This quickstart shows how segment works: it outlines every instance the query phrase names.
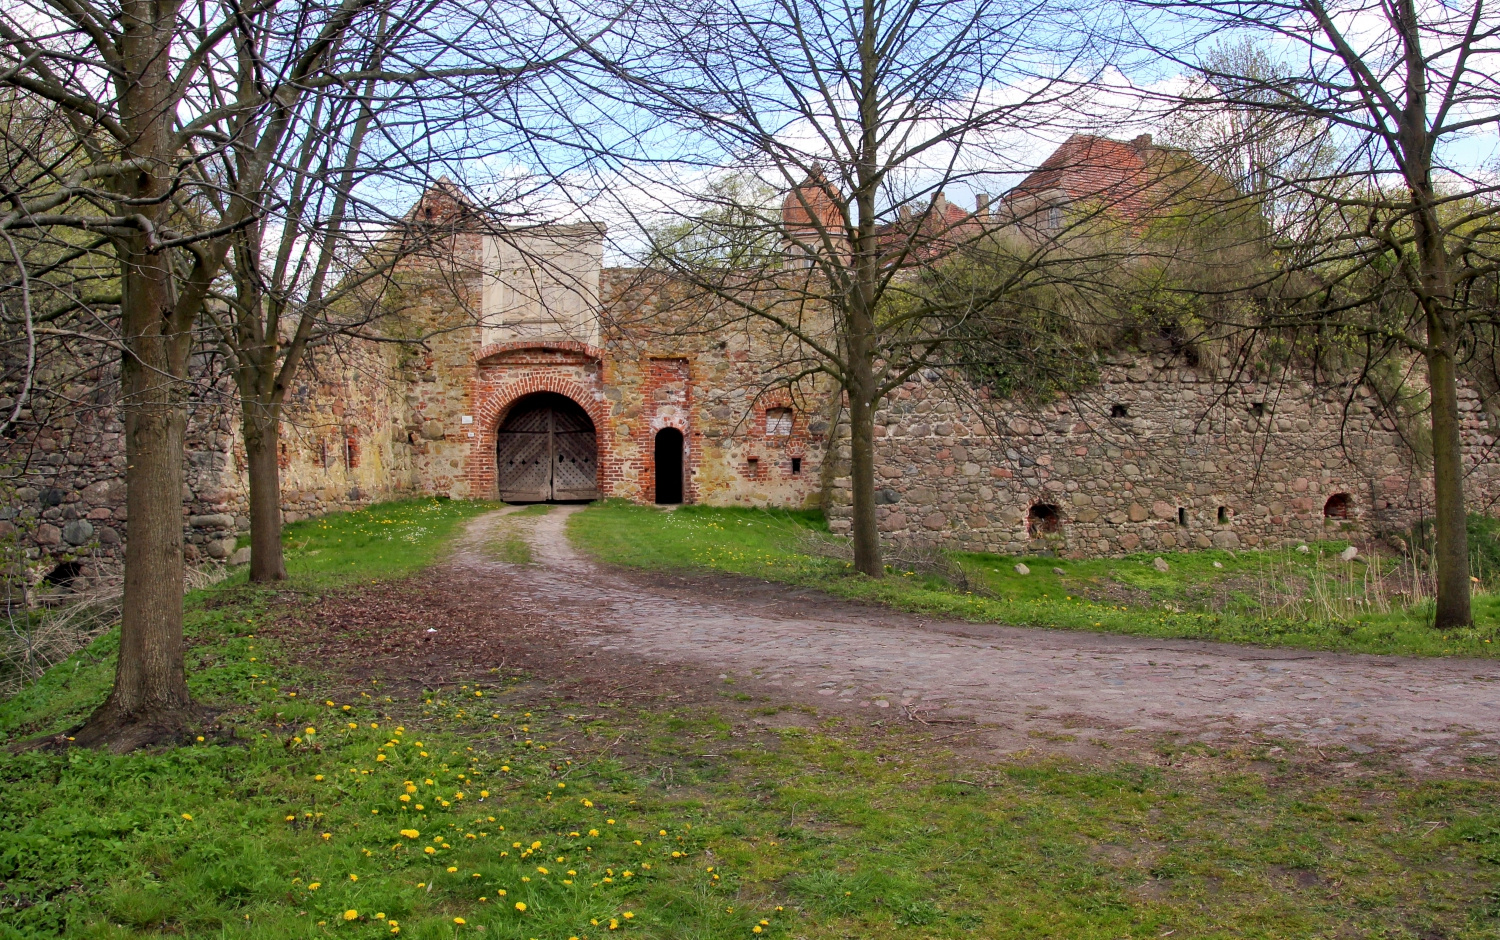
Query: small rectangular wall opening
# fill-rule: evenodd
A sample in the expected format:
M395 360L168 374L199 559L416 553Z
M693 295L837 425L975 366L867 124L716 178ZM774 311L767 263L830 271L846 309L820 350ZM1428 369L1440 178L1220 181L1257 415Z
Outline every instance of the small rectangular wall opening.
M801 473L802 469L802 457L793 457L791 460L791 473L797 475Z
M758 457L749 457L747 460L747 476L751 479L759 479L759 474L760 466Z
M1229 512L1227 507L1221 506L1217 510L1218 524L1228 524L1229 520Z
M1187 527L1188 523L1188 516L1186 508L1180 506L1177 511L1177 517L1179 526Z

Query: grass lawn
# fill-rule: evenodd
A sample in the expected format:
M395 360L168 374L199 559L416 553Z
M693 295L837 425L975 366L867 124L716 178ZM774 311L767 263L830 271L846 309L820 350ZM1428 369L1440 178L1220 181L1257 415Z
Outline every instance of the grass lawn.
M843 597L877 602L908 611L1011 624L1383 654L1500 657L1500 595L1484 593L1475 596L1476 629L1439 634L1425 625L1429 604L1393 605L1382 601L1372 588L1397 578L1395 559L1339 561L1345 542L1316 543L1308 550L1166 553L1167 572L1156 569L1153 554L1080 561L1041 557L1012 558L976 553L952 553L948 557L966 573L972 589L964 591L940 576L897 570L877 581L850 572L848 564L814 550L817 540L831 540L819 513L687 506L669 512L612 500L592 505L569 520L569 534L576 544L606 562L643 567L708 569L815 587ZM1031 572L1017 573L1016 562L1024 562Z
M1368 755L1352 777L1326 773L1292 745L1268 741L1237 749L1161 742L1156 763L1085 767L1037 757L987 763L952 754L926 729L860 724L777 701L743 701L731 691L648 702L604 692L565 700L544 677L484 672L427 691L334 673L314 656L257 637L266 621L315 604L322 593L392 591L440 554L456 526L486 505L420 501L289 526L291 583L271 591L229 579L190 598L190 682L200 699L220 709L226 732L175 750L119 756L88 751L0 753L0 937L528 938L893 938L1417 937L1476 938L1500 936L1500 789L1483 763L1464 778L1411 780ZM0 737L9 742L76 724L108 691L113 634L0 705ZM755 528L763 547L741 539L737 565L764 564L778 538Z

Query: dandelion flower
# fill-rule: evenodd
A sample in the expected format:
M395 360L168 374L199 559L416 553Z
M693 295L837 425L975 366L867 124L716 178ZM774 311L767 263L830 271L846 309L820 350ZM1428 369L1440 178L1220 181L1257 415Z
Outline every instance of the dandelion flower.
M319 890L317 889L321 887L321 882L313 882L308 885L308 890L313 891Z
M447 870L449 873L453 873L457 872L458 868L450 866Z
M461 917L455 917L453 920L454 924L462 926L466 923L465 919Z
M344 912L343 917L345 921L353 921L359 918L358 912L354 909L349 909Z
M424 853L430 855L436 853L436 849L432 846L428 846L424 848Z
M399 831L401 835L409 839L414 839L420 837L420 831L413 829L403 829Z
M527 905L523 902L517 901L514 906L516 910L524 913L527 909Z
M353 873L348 875L350 882L358 882L358 875Z
M315 727L310 726L305 729L305 735L311 735L315 734Z
M192 821L192 816L188 813L182 813L181 818L186 821Z

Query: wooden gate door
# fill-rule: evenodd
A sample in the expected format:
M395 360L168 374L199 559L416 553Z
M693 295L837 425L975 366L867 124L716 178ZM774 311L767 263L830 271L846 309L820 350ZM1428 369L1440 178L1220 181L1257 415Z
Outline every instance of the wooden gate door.
M497 434L497 471L500 499L509 502L543 502L555 500L589 500L598 498L597 481L596 434L591 420L578 405L559 396L559 401L545 401L512 415Z
M553 455L552 499L565 501L598 499L597 487L596 433L592 422L581 409L576 412L558 409L552 413L553 427L552 437Z

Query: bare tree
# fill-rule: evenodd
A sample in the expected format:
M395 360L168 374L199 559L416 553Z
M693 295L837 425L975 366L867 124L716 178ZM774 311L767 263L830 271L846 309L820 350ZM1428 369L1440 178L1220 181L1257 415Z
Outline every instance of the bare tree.
M1470 352L1493 332L1494 306L1479 302L1488 292L1471 290L1496 272L1494 237L1500 216L1492 170L1473 156L1465 138L1500 119L1500 23L1483 2L1419 5L1413 0L1284 0L1244 3L1207 0L1142 1L1136 8L1161 8L1166 18L1142 21L1143 47L1196 70L1205 82L1190 107L1219 106L1284 126L1327 127L1331 159L1283 165L1254 181L1268 192L1294 196L1318 216L1318 223L1285 248L1297 271L1317 282L1317 303L1288 309L1284 323L1355 332L1380 349L1398 349L1425 362L1430 414L1437 580L1435 625L1442 630L1472 623L1459 394L1460 373ZM1212 54L1220 34L1236 30L1276 52L1273 61Z
M987 235L988 210L962 211L947 198L965 191L981 201L1032 156L1022 139L1028 131L1077 119L1070 103L1086 81L1092 36L1062 7L988 0L927 4L918 0L825 2L797 0L717 0L641 18L626 47L590 46L604 77L590 92L611 107L598 115L575 109L602 161L635 202L618 210L641 230L666 234L668 244L641 247L654 264L713 300L712 330L737 320L756 320L785 336L786 383L828 376L845 396L849 431L854 565L870 577L883 574L876 518L874 415L882 399L964 333L958 326L1005 292L1003 285L956 308L935 293L913 288L912 272ZM729 170L757 183L739 188L704 184ZM784 202L738 198L761 187L786 194ZM642 132L630 121L647 113L670 129ZM767 244L781 249L762 260Z
M465 79L510 81L516 70L485 60L478 37L504 31L475 9L448 20L437 3L352 0L329 4L204 4L36 0L8 5L0 15L0 84L48 103L66 124L65 161L41 160L52 171L36 176L28 190L8 192L0 232L41 232L64 244L63 232L92 234L118 265L118 324L128 515L121 642L114 687L108 699L74 736L76 743L126 749L179 737L197 715L184 679L182 628L183 556L181 507L188 362L194 336L235 239L265 216L277 161L311 91L324 88L360 89L367 81L450 83ZM423 24L419 48L378 61L343 58L357 36L380 36L389 20Z

